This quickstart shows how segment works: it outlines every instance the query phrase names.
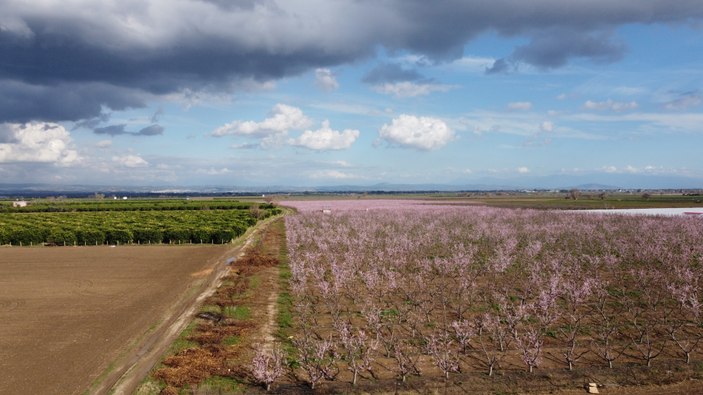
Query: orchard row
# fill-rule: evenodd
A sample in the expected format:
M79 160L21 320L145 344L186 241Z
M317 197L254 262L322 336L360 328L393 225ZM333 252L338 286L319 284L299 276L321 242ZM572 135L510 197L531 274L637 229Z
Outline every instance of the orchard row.
M140 244L227 243L242 234L259 219L280 213L279 208L257 210L193 210L137 211L66 212L8 213L0 214L0 245L7 244L25 246L42 244L63 245Z
M686 364L700 355L699 345L703 336L703 221L699 218L675 218L591 215L573 213L483 208L416 207L361 211L305 212L286 219L294 315L295 373L314 386L323 380L343 379L355 383L361 377L406 379L408 375L449 376L455 372L484 372L491 376L496 370L577 369L582 366L607 369L620 365L652 366L660 359ZM259 364L259 376L265 377L266 365Z

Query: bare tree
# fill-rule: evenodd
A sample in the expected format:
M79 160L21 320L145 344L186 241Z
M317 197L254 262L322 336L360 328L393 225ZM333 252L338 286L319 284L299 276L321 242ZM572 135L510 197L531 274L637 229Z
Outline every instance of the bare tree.
M338 373L336 362L337 356L333 349L333 344L331 340L327 339L319 339L311 334L304 335L302 339L293 341L294 345L298 351L300 365L308 375L310 383L312 389L314 389L317 383L322 379L333 380Z
M363 330L357 329L354 333L349 323L343 323L336 327L342 345L344 350L343 358L347 363L347 369L353 373L352 386L356 385L359 373L363 371L371 371L371 365L373 361L373 354L378 347L378 341L369 338Z
M413 347L402 340L399 339L394 343L392 357L396 363L396 370L403 383L406 381L407 376L411 374L420 375L420 371L418 367L419 354L414 351Z
M569 191L569 197L573 200L577 200L579 197L581 193L579 189L575 188L574 188Z
M267 391L270 391L272 385L284 372L285 353L276 343L272 349L268 350L261 345L256 345L257 351L252 361L251 372L256 381L265 386Z
M484 362L488 370L487 375L492 376L496 367L498 367L501 360L505 355L509 346L513 339L511 329L501 320L493 314L486 313L481 316L477 324L478 328L476 337L480 348L484 356Z
M534 368L538 366L541 360L541 354L544 341L544 336L537 328L529 328L518 334L515 339L517 346L521 353L522 360L526 365L530 373L532 373Z
M613 307L613 302L606 288L607 284L601 281L597 287L595 293L596 300L592 307L595 313L594 323L592 335L591 349L596 355L607 363L609 368L613 368L614 361L624 354L630 344L619 344L618 339L622 337L620 318L621 316L617 308Z
M453 340L447 331L441 331L439 334L430 336L425 338L427 344L426 348L428 353L432 358L436 366L445 374L445 379L449 379L450 372L455 372L459 371L459 363L458 358L453 349Z

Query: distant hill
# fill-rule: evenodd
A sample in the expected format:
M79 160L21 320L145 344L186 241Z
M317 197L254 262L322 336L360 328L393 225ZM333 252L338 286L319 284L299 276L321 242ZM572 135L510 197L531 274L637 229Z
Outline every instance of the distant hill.
M586 190L651 189L703 189L703 179L655 175L633 174L616 174L603 173L597 174L534 176L527 175L519 177L501 178L485 177L469 181L459 179L446 183L379 183L367 185L352 185L348 184L309 186L278 185L258 186L189 186L167 185L145 186L86 185L22 184L0 184L0 197L26 197L59 196L84 197L97 192L109 195L154 196L165 195L186 196L209 195L233 195L283 193L350 193L354 192L369 193L446 192L471 191L559 190L579 189Z

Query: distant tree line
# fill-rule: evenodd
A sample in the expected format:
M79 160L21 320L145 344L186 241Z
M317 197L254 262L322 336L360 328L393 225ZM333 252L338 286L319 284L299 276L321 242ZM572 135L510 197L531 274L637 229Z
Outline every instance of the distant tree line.
M269 203L261 204L231 200L165 200L145 199L147 200L89 201L30 201L30 204L24 207L13 207L11 201L0 202L0 213L27 212L88 212L111 211L154 211L207 210L246 210L257 208L265 210L275 208L275 204Z

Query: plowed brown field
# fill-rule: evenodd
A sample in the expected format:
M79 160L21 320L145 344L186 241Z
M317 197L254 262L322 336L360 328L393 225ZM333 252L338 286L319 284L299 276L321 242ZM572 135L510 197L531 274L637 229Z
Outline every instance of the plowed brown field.
M112 363L128 353L163 320L189 298L195 298L210 272L232 246L122 246L118 247L0 248L0 394L83 394L102 374L111 373Z

